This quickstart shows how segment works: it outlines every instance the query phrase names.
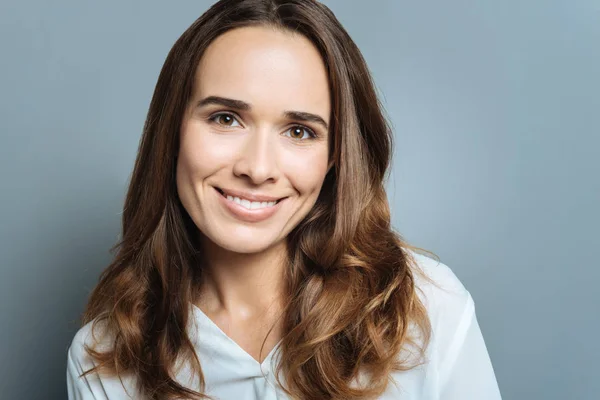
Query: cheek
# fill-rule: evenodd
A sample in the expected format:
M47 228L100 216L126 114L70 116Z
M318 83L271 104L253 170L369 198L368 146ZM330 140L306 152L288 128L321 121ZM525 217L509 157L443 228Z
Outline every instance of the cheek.
M235 154L235 147L233 142L224 136L212 135L202 128L197 124L189 123L184 131L182 130L180 146L180 153L179 157L188 173L196 178L202 178L209 175L223 166L231 162Z
M322 185L324 179L327 172L327 150L326 146L320 146L316 148L306 149L297 149L296 151L287 153L283 162L286 175L293 185L300 193L305 195L318 194Z

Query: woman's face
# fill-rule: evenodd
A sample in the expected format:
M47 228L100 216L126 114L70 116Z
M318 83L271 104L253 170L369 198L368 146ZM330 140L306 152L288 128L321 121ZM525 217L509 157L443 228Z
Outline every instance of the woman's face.
M240 253L260 252L282 242L288 234L307 214L315 203L328 170L328 155L330 98L326 68L317 50L311 42L303 36L264 27L245 27L228 31L213 41L204 54L196 71L194 91L182 123L177 170L177 190L182 203L197 226L210 241L224 249Z

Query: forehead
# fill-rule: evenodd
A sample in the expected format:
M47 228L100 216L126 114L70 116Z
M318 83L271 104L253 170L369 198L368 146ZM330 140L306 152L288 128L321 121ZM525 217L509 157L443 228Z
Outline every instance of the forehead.
M330 109L330 95L326 68L318 51L311 41L302 35L269 27L258 26L233 29L216 38L207 48L200 61L195 75L194 94L195 99L215 95L242 100L263 111L286 109L319 113L328 122Z

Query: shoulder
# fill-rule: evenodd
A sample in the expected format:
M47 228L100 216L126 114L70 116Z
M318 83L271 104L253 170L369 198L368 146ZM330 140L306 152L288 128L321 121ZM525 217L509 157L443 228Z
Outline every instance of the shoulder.
M86 347L92 348L97 351L105 351L109 349L112 344L112 336L107 332L106 325L103 321L98 320L94 320L87 323L76 332L71 342L68 353L70 359L76 362L82 366L88 366L88 368L92 368L95 364L93 360L87 352Z
M419 297L427 309L432 328L432 341L430 345L434 357L439 361L445 359L449 350L454 347L463 339L475 316L475 305L470 293L450 266L409 249L404 249L413 261L415 286Z
M106 326L102 321L94 320L87 323L78 330L75 334L68 349L67 356L67 377L70 382L85 383L91 379L99 381L99 374L95 372L89 374L85 377L80 377L81 374L93 368L97 365L93 357L88 353L87 348L102 352L110 349L112 338L107 333Z
M421 299L428 308L431 317L438 317L438 312L443 310L445 314L456 312L461 313L473 302L470 293L456 274L449 266L444 263L433 259L409 249L404 249L411 260L411 265L413 268L413 275L417 291Z
M109 351L113 345L114 335L110 334L104 322L100 320L94 320L87 323L76 332L69 347L67 357L67 369L66 373L68 394L68 398L76 400L103 398L136 399L142 398L137 390L134 379L126 373L120 377L107 374L96 370L84 376L82 374L98 365L91 355L87 352L86 347L101 352Z
M474 398L497 399L501 398L490 358L477 319L474 301L469 292L451 268L447 265L420 254L409 252L415 262L414 268L422 272L427 279L415 273L415 285L420 289L432 326L432 333L429 351L431 364L428 369L428 373L433 391L454 398Z

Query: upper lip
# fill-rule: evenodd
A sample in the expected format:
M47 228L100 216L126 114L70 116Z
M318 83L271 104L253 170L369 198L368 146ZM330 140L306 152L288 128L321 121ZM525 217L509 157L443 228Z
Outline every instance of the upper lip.
M284 198L282 197L276 197L264 195L248 192L239 191L231 189L216 187L216 189L220 191L226 195L229 195L233 197L237 197L241 199L245 199L250 201L263 202L270 202L277 201Z

